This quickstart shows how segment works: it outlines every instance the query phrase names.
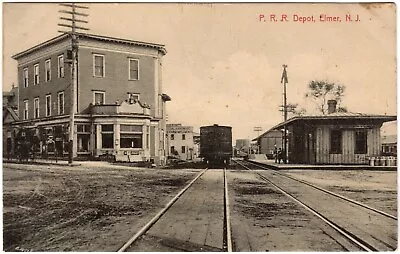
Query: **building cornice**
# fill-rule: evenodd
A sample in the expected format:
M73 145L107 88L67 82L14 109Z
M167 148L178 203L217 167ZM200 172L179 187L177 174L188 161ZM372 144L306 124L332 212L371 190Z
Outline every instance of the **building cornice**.
M95 40L100 41L111 42L131 45L152 48L156 49L164 55L167 53L165 45L161 44L138 41L113 37L97 35L84 33L78 33L78 38L82 38ZM54 44L69 38L69 34L62 34L58 36L37 45L26 50L16 54L11 57L16 60L17 60L25 56L43 48Z

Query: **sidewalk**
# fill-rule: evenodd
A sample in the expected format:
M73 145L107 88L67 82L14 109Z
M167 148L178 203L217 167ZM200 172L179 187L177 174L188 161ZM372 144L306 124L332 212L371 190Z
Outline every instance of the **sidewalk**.
M320 165L298 164L282 164L284 163L279 164L274 162L274 160L262 160L250 159L249 161L265 166L268 168L278 170L300 169L317 170L372 170L391 171L395 171L397 170L397 166L381 166L359 165Z
M82 163L79 161L75 161L70 165L67 160L56 160L52 158L53 159L43 159L39 158L34 160L31 159L27 161L24 160L20 161L19 160L14 158L9 160L7 158L3 158L2 162L5 163L9 163L26 164L30 164L49 165L53 165L72 166L80 166Z

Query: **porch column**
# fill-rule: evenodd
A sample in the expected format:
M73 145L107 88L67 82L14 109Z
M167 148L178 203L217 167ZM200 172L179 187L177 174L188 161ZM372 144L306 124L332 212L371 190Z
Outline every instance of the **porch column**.
M118 152L120 149L120 125L121 124L118 123L114 124L114 149L118 154Z
M99 155L99 151L102 146L101 130L101 126L100 124L96 124L95 126L96 130L96 139L97 143L96 141L97 146L95 150L95 156L98 156Z

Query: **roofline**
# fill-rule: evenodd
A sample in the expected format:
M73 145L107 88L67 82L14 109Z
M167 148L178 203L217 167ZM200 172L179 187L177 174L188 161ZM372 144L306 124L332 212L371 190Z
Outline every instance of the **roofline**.
M276 131L276 129L272 129L275 127L273 127L271 128L255 138L250 141L256 141L261 138L263 138L261 137L273 131Z
M397 121L397 116L389 115L362 115L342 116L335 116L324 115L320 116L296 116L291 118L284 122L282 122L276 125L269 130L275 130L288 124L296 121L303 120L334 120L355 119L370 119L383 120L384 122L393 121Z
M168 52L167 51L164 44L160 44L140 41L131 40L127 39L99 35L84 33L77 33L78 37L92 39L101 41L105 41L114 42L146 47L155 48L158 50L164 55ZM11 57L16 60L22 57L33 52L38 50L42 48L53 44L66 39L70 36L68 35L70 34L64 33L53 38L41 43L26 50L16 54Z

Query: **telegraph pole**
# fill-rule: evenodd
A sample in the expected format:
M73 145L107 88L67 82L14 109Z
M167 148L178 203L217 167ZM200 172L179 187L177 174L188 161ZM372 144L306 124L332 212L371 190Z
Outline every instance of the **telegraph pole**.
M259 134L262 129L260 126L256 126L255 128L254 126L254 131L257 131L257 137L259 137ZM259 155L260 151L260 145L258 143L258 139L257 142L257 152Z
M282 64L283 70L281 81L282 84L283 82L283 104L284 118L284 122L288 121L287 120L287 111L288 113L287 107L288 109L287 103L286 86L288 82L287 72L286 69L288 67L285 63L283 66ZM285 122L284 127L284 150L285 155L284 159L284 163L287 163L287 153L288 155L287 146L287 127Z
M77 26L76 23L88 23L88 21L81 19L75 18L78 16L82 17L86 17L89 15L84 13L76 12L76 9L89 9L88 7L80 5L76 5L75 3L68 3L66 4L60 4L60 6L67 7L69 10L60 10L59 12L67 15L67 17L61 17L59 18L65 22L66 20L68 24L60 23L57 25L62 27L66 27L70 29L70 31L59 31L60 33L69 34L71 38L71 44L72 60L67 62L71 63L71 83L72 81L71 90L71 96L69 127L69 140L68 149L69 153L68 160L69 164L72 164L73 160L74 142L73 143L74 135L74 122L75 114L77 110L76 100L77 92L76 94L77 86L77 77L76 73L77 69L78 38L78 34L77 30L81 30L85 31L89 30L88 28Z

